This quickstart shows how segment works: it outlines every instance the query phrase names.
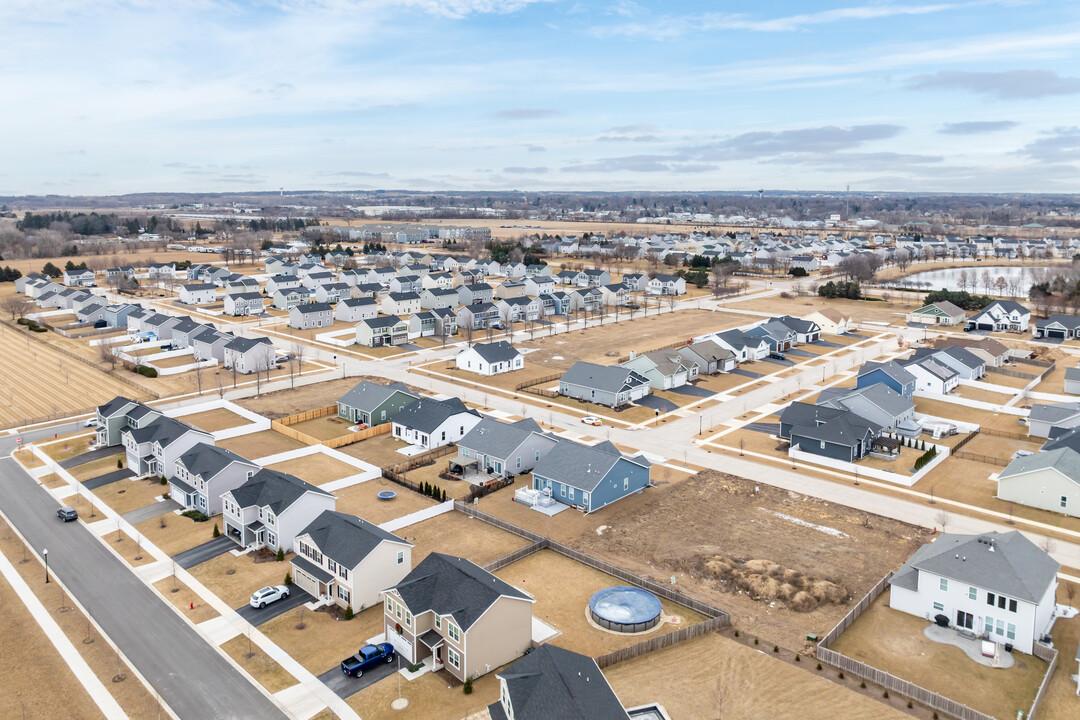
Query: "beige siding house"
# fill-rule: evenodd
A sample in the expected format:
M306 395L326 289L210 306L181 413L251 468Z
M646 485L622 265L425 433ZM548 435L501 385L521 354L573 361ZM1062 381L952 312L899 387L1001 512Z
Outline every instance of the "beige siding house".
M856 325L852 319L834 308L826 308L826 309L814 311L802 317L803 320L816 323L820 327L822 334L837 335L844 334L851 330L856 330Z

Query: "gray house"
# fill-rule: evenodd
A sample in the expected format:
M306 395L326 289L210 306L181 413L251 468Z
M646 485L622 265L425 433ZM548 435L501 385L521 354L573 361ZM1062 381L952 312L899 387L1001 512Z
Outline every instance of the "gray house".
M896 431L902 423L914 423L915 407L913 400L900 395L883 383L879 383L861 388L827 388L820 393L816 402L817 405L843 410L848 410L879 425L886 431Z
M390 421L405 406L417 399L416 395L410 392L404 384L400 382L382 385L363 380L338 399L338 415L352 422L370 426L377 425Z
M564 396L617 409L630 404L650 394L650 380L639 373L619 366L605 366L579 361L562 375L559 382L559 393Z
M249 374L255 372L268 372L276 367L275 363L276 351L270 338L263 336L254 338L248 338L238 337L234 338L224 346L224 366L228 369L235 369L238 373Z
M238 487L222 494L223 533L244 547L266 547L273 551L281 548L287 552L291 550L296 536L300 533L325 510L334 510L336 497L331 493L289 474L262 468Z
M161 413L140 402L134 401L122 396L117 396L105 404L97 408L97 426L95 444L112 447L121 444L123 439L121 434L124 429L143 427L156 418L161 417Z
M188 510L196 510L210 516L222 513L221 495L238 487L260 470L258 465L229 450L204 443L198 443L181 455L176 463L176 472L170 480L170 497Z
M713 374L730 372L736 368L736 357L732 351L719 345L711 340L702 340L677 349L676 352L688 362L697 365L699 374Z
M452 472L467 476L471 470L477 473L497 477L510 477L530 472L543 455L558 443L557 439L545 433L535 421L529 418L512 423L502 422L485 416L458 443L459 455L451 460L449 464Z
M881 432L881 426L848 410L797 402L792 402L780 415L780 437L789 440L792 448L797 447L804 452L846 462L853 462L868 455Z
M141 427L126 427L121 432L122 443L126 452L126 466L138 475L156 475L170 480L175 474L177 461L181 455L199 443L214 444L214 439L210 433L196 429L179 420L159 415Z
M303 330L330 326L334 322L332 305L324 303L310 303L308 304L294 306L289 310L290 316L289 326L294 328Z
M1031 408L1028 419L1028 434L1032 437L1052 438L1064 430L1080 427L1080 402L1065 402L1061 403L1034 403Z

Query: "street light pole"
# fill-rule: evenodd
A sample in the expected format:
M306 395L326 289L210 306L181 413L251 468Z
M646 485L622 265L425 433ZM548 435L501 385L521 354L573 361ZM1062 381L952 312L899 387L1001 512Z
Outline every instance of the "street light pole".
M49 577L48 564L48 550L43 548L43 555L45 566L45 582L47 585L50 581Z

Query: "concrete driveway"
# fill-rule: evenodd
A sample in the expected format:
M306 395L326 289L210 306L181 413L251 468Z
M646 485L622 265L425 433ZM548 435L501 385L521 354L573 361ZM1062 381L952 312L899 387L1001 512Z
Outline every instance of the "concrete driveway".
M744 429L776 436L780 430L780 424L778 423L752 422L744 426Z
M181 568L188 569L239 547L236 542L224 535L222 535L207 542L173 556L172 558Z
M87 480L82 483L86 489L91 490L98 488L116 481L130 477L134 477L134 472L129 469L124 468Z
M759 378L763 376L762 374L737 367L731 371L733 375L734 374L750 378Z
M135 525L142 522L176 510L181 510L182 506L172 500L166 500L153 503L145 507L134 510L122 515L123 519L129 523Z
M294 584L290 588L289 596L268 605L263 609L254 608L247 604L237 609L237 613L256 627L284 614L289 611L306 603L312 602L316 599ZM291 571L291 566L283 562L282 579L284 579L284 573ZM253 593L260 588L252 586L251 590Z
M394 663L383 663L372 668L365 670L362 676L358 677L346 676L341 670L339 665L319 675L318 679L322 681L343 700L385 678L392 676L398 670L398 661L395 655Z
M98 448L61 461L59 464L62 468L68 469L100 459L114 455L118 455L124 452L123 446L112 446L110 447Z
M636 401L636 404L650 408L665 413L678 409L677 405L671 401L654 395L650 395Z
M785 352L789 355L793 355L798 357L807 358L813 358L818 356L816 354L797 348L791 348Z
M787 367L792 366L794 362L786 359L782 360L767 356L760 361L767 362Z

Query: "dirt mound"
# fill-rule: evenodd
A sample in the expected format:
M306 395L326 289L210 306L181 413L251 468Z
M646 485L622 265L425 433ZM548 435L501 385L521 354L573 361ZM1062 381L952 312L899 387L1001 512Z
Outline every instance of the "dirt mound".
M722 555L700 557L695 570L704 576L718 582L726 592L743 592L755 600L769 603L778 602L797 612L812 612L822 605L828 604L841 605L847 602L850 593L842 586L829 580L816 578L785 567L768 559L753 559L742 561Z

